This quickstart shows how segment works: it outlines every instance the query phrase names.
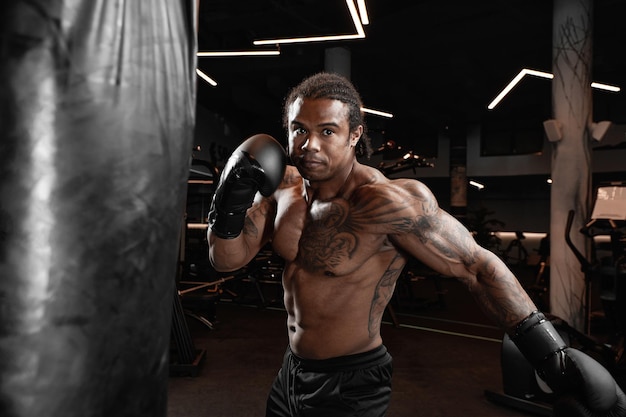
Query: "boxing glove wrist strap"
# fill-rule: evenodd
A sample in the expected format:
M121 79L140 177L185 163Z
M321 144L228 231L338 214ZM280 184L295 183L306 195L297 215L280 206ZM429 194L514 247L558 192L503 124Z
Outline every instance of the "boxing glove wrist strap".
M211 210L209 214L209 224L212 232L218 237L224 239L233 239L240 235L244 225L246 212L234 213L228 213L218 212L218 210Z
M536 311L532 313L517 326L514 334L511 338L521 352L535 368L539 368L544 361L549 357L556 354L564 349L566 345L556 330L551 322L546 319L543 313Z

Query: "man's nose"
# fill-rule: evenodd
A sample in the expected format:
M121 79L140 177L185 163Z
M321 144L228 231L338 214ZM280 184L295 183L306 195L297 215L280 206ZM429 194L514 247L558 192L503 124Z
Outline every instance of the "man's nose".
M319 140L316 135L310 134L306 139L302 147L302 149L307 151L314 152L319 151L319 144L320 144Z

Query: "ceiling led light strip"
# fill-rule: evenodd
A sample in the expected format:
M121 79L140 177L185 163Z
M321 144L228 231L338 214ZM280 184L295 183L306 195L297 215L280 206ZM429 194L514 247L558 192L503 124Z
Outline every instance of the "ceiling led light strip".
M600 89L613 92L618 92L621 90L620 87L601 83L593 82L591 84L592 89L593 88Z
M367 11L365 3L365 0L357 0L357 4L359 12L360 20L363 25L367 25L369 24L369 20Z
M553 74L545 72L529 69L523 68L514 78L502 91L487 107L491 111L526 75L529 75L542 78L550 79L554 78ZM610 85L596 82L592 82L591 85L592 88L600 89L608 91L616 92L620 92L620 87Z
M492 110L522 79L524 76L529 75L537 76L538 77L552 79L553 75L549 73L527 69L523 68L517 75L502 91L488 106L488 110Z
M199 57L226 57L249 56L273 56L280 55L280 50L273 50L257 51L251 50L249 51L214 51L198 52L197 55Z
M217 86L217 82L215 81L205 73L198 69L196 69L196 72L199 77L200 75L200 77L211 85L213 86Z
M289 38L258 40L253 42L254 45L270 45L292 43L316 42L325 41L332 41L343 40L360 39L365 38L365 34L361 20L359 17L359 13L355 5L354 0L345 0L356 29L357 34L307 37ZM361 13L365 10L364 6Z
M470 179L469 184L475 187L479 190L481 190L485 188L486 187L482 184L472 180L471 181Z
M258 50L256 51L252 50L250 51L213 51L197 52L197 57L230 57L253 56L273 56L280 55L280 50ZM203 79L208 82L212 86L217 86L217 82L200 70L196 68L196 73Z
M362 107L361 110L362 111L365 113L367 113L383 117L389 118L393 118L393 114L390 113L377 110L370 109L365 107Z

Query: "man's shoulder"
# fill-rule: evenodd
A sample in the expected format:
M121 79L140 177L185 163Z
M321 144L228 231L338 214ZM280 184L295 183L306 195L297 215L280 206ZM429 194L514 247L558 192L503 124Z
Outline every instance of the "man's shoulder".
M287 164L285 171L282 182L279 188L287 188L301 186L303 180L297 169L293 166Z
M422 182L416 179L408 178L400 178L396 179L390 180L391 185L395 188L400 189L411 194L415 196L422 197L428 196L432 195L430 189Z
M427 186L419 180L412 178L389 178L373 168L369 167L370 176L368 181L364 181L359 188L359 194L363 196L372 195L382 196L387 195L401 196L407 193L412 196L420 198L428 197L432 195Z

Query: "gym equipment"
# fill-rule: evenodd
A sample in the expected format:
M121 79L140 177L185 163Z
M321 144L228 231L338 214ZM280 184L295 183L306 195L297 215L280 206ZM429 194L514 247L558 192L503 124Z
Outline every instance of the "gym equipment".
M525 287L525 289L539 309L542 311L549 311L549 303L547 299L550 283L550 268L549 264L550 248L550 238L548 233L546 236L541 239L539 248L535 249L539 255L539 259L536 268L535 277L533 283Z
M577 416L582 415L620 416L626 415L626 396L621 390L607 369L591 357L580 350L570 347L560 335L552 323L540 312L534 312L517 325L511 339L528 360L539 375L555 393L554 411L556 415L563 417L565 408Z
M245 269L247 275L242 279L242 283L252 284L256 296L257 304L261 309L273 305L283 307L283 297L282 276L284 265L284 260L274 253L270 244L266 244ZM268 295L273 295L269 299Z
M611 255L609 260L591 262L577 250L570 237L575 211L569 211L564 239L579 261L585 274L586 295L585 312L585 327L589 329L591 317L591 289L593 281L601 280L601 297L609 321L616 319L613 323L614 332L607 341L598 340L587 333L578 332L558 317L551 316L550 320L568 346L586 353L595 359L608 370L622 388L626 382L623 357L624 323L618 319L626 317L624 309L626 274L625 262L626 246L624 237L626 230L626 188L618 191L612 187L624 188L624 184L609 184L598 188L596 201L591 221L580 231L591 238L603 235L609 235L611 239ZM507 335L504 336L501 356L503 376L503 393L485 391L486 397L495 403L542 416L552 416L553 393L536 376L534 369L523 356Z
M0 414L4 417L82 417L95 415L125 417L165 417L167 408L168 359L178 244L195 116L195 2L161 0L110 2L83 0L5 0L0 3L2 49L0 63Z
M175 351L170 352L170 375L175 376L197 376L199 372L200 366L205 356L206 351L203 349L196 349L188 327L179 293L174 293L173 302L172 329L172 336L176 347Z
M416 154L412 151L408 151L403 156L398 158L394 161L388 163L382 162L376 168L386 176L387 176L411 169L415 175L416 173L415 168L434 167L433 163L429 162L424 158Z
M600 298L604 312L604 317L609 324L611 333L604 344L609 366L616 371L623 359L624 339L626 332L626 183L617 182L599 185L596 192L596 200L590 221L579 231L587 237L594 240L592 261L588 260L572 243L569 237L569 232L574 212L569 212L566 242L580 263L585 276L586 286L585 323L588 334L591 326L591 288L592 282L600 282ZM603 237L608 237L608 248L599 240Z
M180 308L175 303L174 314L180 315L179 333L174 326L172 334L178 350L185 350L185 343L178 343L192 337L181 333L188 332L185 321L185 315L196 319L212 330L214 326L215 314L215 304L219 300L221 292L221 285L233 277L224 277L215 279L217 272L209 268L208 253L206 235L208 226L206 214L211 201L219 174L218 169L208 161L192 158L187 186L186 209L180 239L179 262L179 272L176 279L176 298ZM184 374L186 365L191 368L191 373L196 373L193 367L198 360L188 353L172 360L171 370L176 374ZM188 349L189 353L194 349Z
M439 309L446 309L446 296L448 292L444 287L443 282L446 278L425 265L421 262L414 258L409 258L398 279L394 293L390 304L405 309L415 309L419 310L433 307ZM431 290L434 294L428 297L417 297L414 286L421 282L429 282L433 287Z
M539 416L552 416L552 408L553 394L536 374L534 369L518 349L509 336L505 334L502 342L501 359L503 392L485 390L485 395L487 399L497 404L516 409ZM548 316L565 342L570 343L569 336L564 330L556 317Z
M515 234L516 238L511 241L503 253L503 259L507 264L512 265L522 265L526 264L528 256L528 252L524 246L522 241L526 238L522 231L516 231ZM516 248L517 250L515 255L511 255L511 252Z
M211 331L215 328L216 314L216 305L221 301L227 301L221 296L225 293L236 295L231 289L232 281L253 281L264 307L265 303L255 272L257 259L241 270L226 275L215 271L210 264L208 257L207 235L208 221L207 215L220 174L219 170L210 162L202 159L192 158L187 188L186 212L181 233L179 261L179 272L176 282L177 291L174 309L175 320L173 322L172 336L174 343L170 364L171 375L185 375L196 376L204 352L194 348L186 321L186 317L194 318Z
M529 363L508 335L505 335L502 342L501 359L503 392L497 392L488 390L484 392L487 399L497 404L516 409L538 416L552 416L552 408L555 398L553 393L537 374L534 367ZM609 362L613 357L604 345L571 327L568 323L555 316L546 315L547 319L551 322L558 333L565 342L568 348L586 353L593 358L609 372L613 369ZM611 373L616 379L620 383L615 374Z

